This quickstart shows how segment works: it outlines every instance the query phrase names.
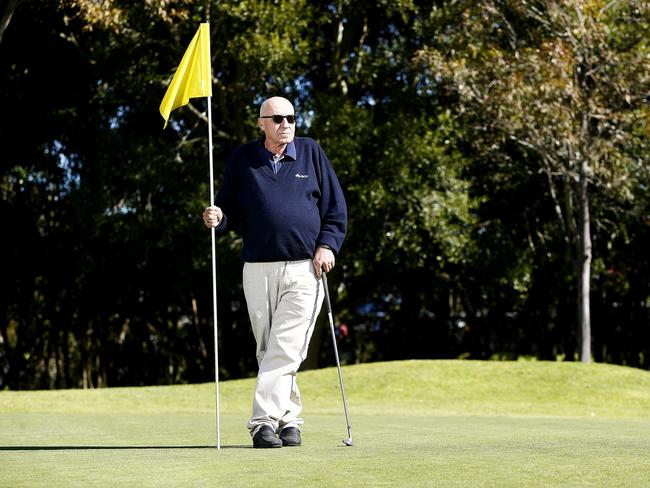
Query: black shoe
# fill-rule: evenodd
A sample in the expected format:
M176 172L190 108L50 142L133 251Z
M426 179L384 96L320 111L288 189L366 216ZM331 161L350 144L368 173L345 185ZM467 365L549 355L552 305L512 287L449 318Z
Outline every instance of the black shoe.
M275 434L274 430L269 426L264 425L258 431L253 437L253 448L275 448L282 447L283 443Z
M281 441L284 446L301 446L301 437L300 430L295 427L287 427L281 431L280 436L279 435Z

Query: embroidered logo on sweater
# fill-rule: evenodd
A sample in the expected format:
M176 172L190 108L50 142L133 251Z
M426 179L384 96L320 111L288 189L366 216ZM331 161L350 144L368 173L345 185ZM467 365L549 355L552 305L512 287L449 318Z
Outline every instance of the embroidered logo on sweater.
M303 174L297 173L295 175L296 178L307 178L310 177L306 174Z

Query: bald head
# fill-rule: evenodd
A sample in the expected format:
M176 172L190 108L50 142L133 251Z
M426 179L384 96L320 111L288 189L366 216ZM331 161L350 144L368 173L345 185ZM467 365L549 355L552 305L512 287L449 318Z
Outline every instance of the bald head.
M268 99L263 102L260 107L260 116L266 116L270 115L279 114L285 115L294 114L294 110L293 106L290 101L282 97L276 96Z

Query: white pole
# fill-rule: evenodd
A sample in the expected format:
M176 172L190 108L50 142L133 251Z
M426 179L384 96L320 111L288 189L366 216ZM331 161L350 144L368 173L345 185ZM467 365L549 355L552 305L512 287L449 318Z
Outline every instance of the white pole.
M215 365L216 405L217 448L219 451L221 446L220 435L220 413L219 390L219 372L218 349L217 309L216 265L215 229L214 226L211 230L212 270L213 319L214 337ZM213 152L212 131L211 97L207 97L208 111L209 139L209 163L210 185L210 205L214 205L215 201L214 194Z

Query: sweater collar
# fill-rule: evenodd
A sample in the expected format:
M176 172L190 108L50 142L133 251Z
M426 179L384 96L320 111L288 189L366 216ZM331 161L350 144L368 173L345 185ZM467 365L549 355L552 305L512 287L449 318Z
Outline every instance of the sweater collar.
M266 148L264 144L265 139L263 136L258 142L257 149L258 147L258 152L263 161L268 161L273 159L273 154ZM284 154L282 159L290 159L294 161L296 160L296 155L295 140L292 140L287 146Z

